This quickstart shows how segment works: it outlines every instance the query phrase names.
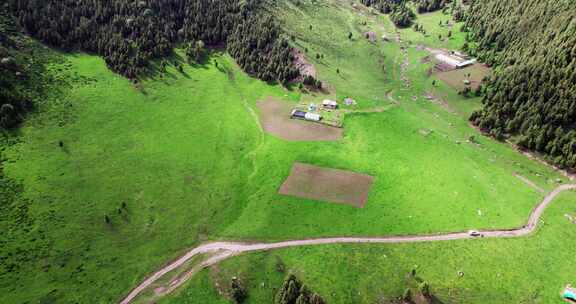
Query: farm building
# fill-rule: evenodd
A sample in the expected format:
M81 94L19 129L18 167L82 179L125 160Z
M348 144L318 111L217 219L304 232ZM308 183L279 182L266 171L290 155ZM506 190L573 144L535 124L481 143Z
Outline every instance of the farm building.
M469 66L474 64L478 60L474 59L468 59L468 57L464 56L459 56L460 53L447 54L443 53L438 53L434 56L437 60L454 68L461 69Z
M476 63L477 60L475 59L470 59L472 60L468 60L458 63L455 67L459 69L464 68L473 64Z
M301 110L293 110L291 114L291 118L296 119L301 119L311 121L320 121L322 118L322 116L318 114L306 112Z
M462 62L462 59L458 57L448 55L440 53L435 55L436 59L440 61L448 64L455 67L456 66Z
M328 109L337 109L338 107L338 103L336 101L332 100L331 100L325 99L322 104L323 108Z

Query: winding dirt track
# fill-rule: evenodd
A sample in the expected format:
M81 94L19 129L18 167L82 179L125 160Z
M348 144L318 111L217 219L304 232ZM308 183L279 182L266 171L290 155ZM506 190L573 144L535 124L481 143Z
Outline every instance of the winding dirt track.
M156 291L157 295L168 294L180 286L200 270L236 255L243 253L257 251L264 251L282 248L328 244L375 243L401 243L424 242L457 240L474 238L466 232L451 233L431 235L423 235L376 237L342 237L293 240L271 243L216 242L204 244L190 250L184 255L150 276L130 292L120 303L125 304L131 303L135 298L159 279L171 271L176 269L196 256L204 254L213 254L180 277L170 282L169 286ZM564 191L576 189L576 184L565 184L556 188L545 197L532 212L526 224L519 228L507 230L498 230L480 231L483 236L489 238L497 238L520 237L531 233L536 229L537 224L543 213L557 195Z

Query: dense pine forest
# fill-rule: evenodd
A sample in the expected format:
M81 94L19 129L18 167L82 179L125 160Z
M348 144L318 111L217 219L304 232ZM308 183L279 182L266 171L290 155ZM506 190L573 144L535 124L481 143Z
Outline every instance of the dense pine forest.
M20 33L14 21L4 7L0 7L0 129L8 129L17 126L23 119L26 113L32 109L34 105L34 101L41 100L50 84L51 80L45 72L45 64L48 59L43 49Z
M361 0L362 4L372 7L385 14L390 14L391 21L398 27L407 27L411 25L416 16L412 9L410 7L408 0ZM412 0L419 13L432 12L444 8L452 0Z
M576 11L576 1L570 0L516 0L512 1L485 0L473 2L468 12L466 28L470 30L469 37L472 42L472 52L485 62L499 67L489 81L489 89L483 101L484 105L483 109L474 113L469 120L483 130L500 139L510 138L521 147L542 153L551 161L559 166L572 169L576 168Z
M418 13L422 13L431 12L442 9L447 6L448 3L453 2L450 0L420 0L416 1Z
M390 18L395 25L399 27L407 27L411 25L415 17L415 15L411 8L407 4L407 0L361 0L361 4L372 7L385 14L390 14Z
M66 50L81 50L102 55L111 69L129 78L135 78L150 71L150 62L154 59L168 57L180 42L203 47L226 47L244 70L261 79L268 81L276 80L285 83L296 77L298 73L292 64L291 49L286 40L282 38L279 28L271 17L265 13L260 0L241 1L237 0L115 0L111 1L99 0L49 0L45 1L23 0L10 0L10 8L23 28L31 35L52 46Z

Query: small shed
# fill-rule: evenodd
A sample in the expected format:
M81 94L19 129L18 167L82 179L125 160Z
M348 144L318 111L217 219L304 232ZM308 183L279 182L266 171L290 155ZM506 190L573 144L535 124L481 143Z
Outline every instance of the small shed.
M298 110L293 110L291 113L291 118L305 119L305 115L308 114L304 111Z
M326 109L336 109L338 108L338 104L337 102L333 100L326 99L322 102L322 106Z
M318 114L314 113L306 112L307 111L297 110L296 109L291 112L291 118L294 119L301 119L309 121L313 121L317 122L321 120L322 118L322 116Z
M305 116L305 120L314 121L320 121L322 117L321 115L314 113L306 113Z
M459 63L455 66L459 69L461 69L474 64L478 60L474 59L469 59L471 60L467 60Z

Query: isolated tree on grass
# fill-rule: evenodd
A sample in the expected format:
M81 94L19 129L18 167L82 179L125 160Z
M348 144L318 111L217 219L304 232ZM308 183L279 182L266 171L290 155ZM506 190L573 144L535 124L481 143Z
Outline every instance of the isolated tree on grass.
M309 297L309 304L324 304L326 303L322 297L316 293L312 293Z
M316 293L312 292L293 275L289 275L276 295L274 302L274 304L325 304L324 300L321 296Z
M303 283L299 291L299 295L295 302L295 304L307 304L309 303L309 299L308 295L309 293L306 286Z
M246 289L242 283L238 278L234 277L232 280L231 285L231 296L235 304L240 304L244 302L248 296L247 290Z
M201 40L197 40L199 41L192 42L189 44L186 50L186 54L189 60L197 63L201 62L205 54L205 43Z
M294 304L298 298L300 293L300 284L295 276L292 273L284 282L282 286L276 295L274 303L277 304Z

